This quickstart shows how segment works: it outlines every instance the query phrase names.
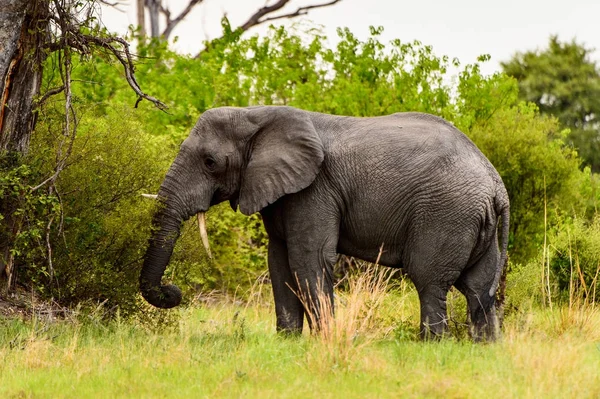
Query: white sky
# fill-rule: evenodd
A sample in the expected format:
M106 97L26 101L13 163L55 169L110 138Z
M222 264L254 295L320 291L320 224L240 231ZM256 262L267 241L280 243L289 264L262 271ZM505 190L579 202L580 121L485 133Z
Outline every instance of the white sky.
M334 6L312 10L305 19L322 26L332 46L337 42L336 27L347 27L361 39L368 37L369 25L384 26L383 42L398 38L405 42L416 39L425 44L432 45L436 55L456 57L464 64L475 62L478 55L488 53L493 59L482 67L483 73L492 73L500 68L499 62L508 60L514 53L546 47L550 34L557 34L562 41L569 41L574 38L588 48L597 49L593 54L593 59L600 62L600 0L447 0L343 0ZM220 20L225 12L234 28L239 26L254 12L265 4L265 0L204 0L174 31L173 36L180 37L174 47L181 52L194 54L198 52L204 39L218 37L221 31ZM121 0L124 13L104 8L102 20L110 30L120 34L126 34L128 25L136 23L135 0ZM299 6L324 2L327 0L292 0L283 11L292 12ZM164 0L174 16L187 4L188 0ZM245 34L265 33L266 27L255 27ZM287 24L292 22L283 20L275 22Z

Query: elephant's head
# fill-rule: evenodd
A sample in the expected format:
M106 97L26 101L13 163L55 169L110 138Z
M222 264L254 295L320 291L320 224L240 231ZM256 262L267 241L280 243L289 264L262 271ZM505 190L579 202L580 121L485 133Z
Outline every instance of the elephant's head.
M178 305L181 300L181 292L175 285L161 285L161 280L180 232L181 223L196 214L202 214L212 205L228 200L235 211L239 205L241 212L247 215L257 212L284 195L302 190L312 183L318 172L324 157L323 146L307 112L288 107L268 107L234 108L227 107L208 110L201 116L188 137L183 143L158 192L158 200L162 203L153 220L155 229L150 239L140 278L140 288L145 299L155 307L170 308Z

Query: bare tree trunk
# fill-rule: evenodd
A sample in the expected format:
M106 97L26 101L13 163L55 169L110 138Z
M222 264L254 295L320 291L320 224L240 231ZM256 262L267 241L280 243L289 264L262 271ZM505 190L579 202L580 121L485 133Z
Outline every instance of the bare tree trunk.
M36 121L35 108L35 98L39 93L42 75L42 65L44 58L43 44L48 33L48 0L0 0L0 82L0 154L3 160L2 168L10 168L11 164L16 164L20 155L27 153L31 135ZM14 215L16 204L2 200L0 204L0 214L4 216L3 227L0 231L0 289L5 291L10 283L14 267L13 262L14 258L10 251L19 232L21 223L20 217Z
M3 11L0 15L0 41L3 45L0 50L0 151L15 151L19 153L26 153L28 149L30 136L35 124L34 99L39 93L42 75L42 64L45 58L43 46L47 35L47 26L48 4L46 0L0 0L0 7Z
M145 20L145 0L137 0L137 19L138 25L140 29L140 35L145 37L146 33Z
M158 38L160 34L159 27L160 0L147 0L147 5L150 19L150 23L151 37Z

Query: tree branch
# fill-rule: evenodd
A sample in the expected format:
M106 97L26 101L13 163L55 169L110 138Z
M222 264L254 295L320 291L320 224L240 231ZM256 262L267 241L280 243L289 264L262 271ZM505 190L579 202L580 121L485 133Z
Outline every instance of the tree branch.
M333 5L341 1L342 0L333 0L326 3L312 5L300 7L294 12L261 19L267 15L279 10L285 6L290 0L281 0L270 6L266 6L260 9L243 24L238 28L245 31L253 27L270 21L287 18L293 18L299 16L308 14L308 11L312 9L325 7Z
M91 47L96 46L106 49L113 54L116 59L122 64L127 82L138 96L135 105L136 109L142 98L149 101L165 113L168 106L156 98L145 94L141 89L135 77L135 65L133 61L133 57L129 50L129 45L126 40L116 36L110 36L102 37L86 34L81 32L79 27L71 22L70 17L60 6L55 0L56 7L59 17L50 15L49 18L59 26L62 34L58 42L50 43L46 46L50 51L58 51L70 48L84 55L88 55L92 54ZM121 49L115 48L115 43L121 47Z
M35 103L35 107L39 107L43 105L48 98L52 96L60 93L64 91L66 86L62 85L64 86L55 87L51 89L50 89Z
M124 5L122 2L118 1L110 2L112 1L106 0L98 0L99 3L102 4L106 5L115 9L121 12L125 12L125 10L119 8L119 7Z
M285 6L290 0L280 0L270 6L266 6L261 8L254 14L242 25L239 28L245 31L256 25L260 24L259 20L266 15L277 11Z
M162 34L165 39L169 38L173 30L191 11L196 5L200 4L205 0L190 0L186 7L176 18L171 20L170 15L170 11L161 5L160 11L165 15L167 21L167 25L165 29Z
M240 31L244 32L255 26L271 21L287 18L292 18L308 14L309 10L319 8L331 6L342 1L343 0L332 0L328 2L300 7L296 11L289 13L271 17L265 17L283 8L291 0L278 0L277 2L270 6L263 7L254 14L243 24L236 29ZM208 46L200 51L194 58L199 58L201 54L210 49L210 43ZM217 38L212 41L217 41L221 38Z
M168 106L156 98L143 93L134 75L135 67L132 56L129 50L129 45L123 38L111 36L109 37L99 37L81 34L78 36L83 39L88 43L93 43L110 51L122 65L124 69L126 79L131 87L138 96L135 106L136 107L142 99L152 102L156 107L165 112ZM118 49L112 44L116 42L122 46L122 50Z

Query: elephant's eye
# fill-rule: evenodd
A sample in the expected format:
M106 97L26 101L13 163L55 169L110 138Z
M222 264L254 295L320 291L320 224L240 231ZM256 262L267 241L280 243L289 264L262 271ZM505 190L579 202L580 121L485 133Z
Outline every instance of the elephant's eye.
M214 159L210 157L207 157L204 162L206 167L210 170L214 170L216 163Z

